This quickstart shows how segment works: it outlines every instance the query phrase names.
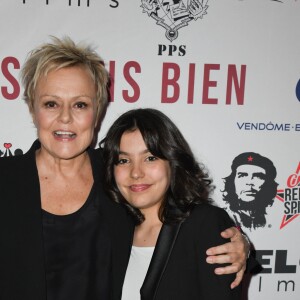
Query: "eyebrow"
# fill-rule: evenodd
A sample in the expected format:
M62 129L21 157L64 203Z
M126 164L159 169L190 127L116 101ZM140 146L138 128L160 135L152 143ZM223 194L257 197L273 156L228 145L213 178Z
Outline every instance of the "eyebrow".
M259 175L266 176L266 173L260 172L256 172L252 174L255 175Z
M61 97L56 95L48 94L43 94L38 97L42 98L47 97L51 97L57 99L61 99ZM94 99L91 96L84 94L81 95L78 95L71 98L72 99L84 98L88 98L92 100Z
M258 176L259 175L266 176L266 174L262 172L255 172L251 175L254 176ZM237 172L237 175L249 175L249 172Z

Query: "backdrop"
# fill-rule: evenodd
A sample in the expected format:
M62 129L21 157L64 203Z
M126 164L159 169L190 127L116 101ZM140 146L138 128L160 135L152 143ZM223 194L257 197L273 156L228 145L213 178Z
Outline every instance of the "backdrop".
M49 35L60 37L67 35L76 41L85 41L93 44L105 61L113 80L111 91L111 102L99 133L99 140L103 137L112 121L122 113L135 107L153 107L165 112L179 127L190 144L198 159L206 165L216 186L213 196L219 206L224 207L249 236L256 250L256 255L263 268L261 272L252 277L244 299L300 300L300 245L299 241L300 219L299 183L300 175L299 150L300 138L300 54L300 0L229 0L225 1L201 0L101 0L1 0L0 5L0 87L0 157L18 155L27 151L36 137L36 132L23 99L19 73L28 52L40 44L50 40Z

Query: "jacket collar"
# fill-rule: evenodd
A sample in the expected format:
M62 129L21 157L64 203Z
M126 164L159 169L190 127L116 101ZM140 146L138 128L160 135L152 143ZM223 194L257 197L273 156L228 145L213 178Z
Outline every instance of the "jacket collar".
M143 284L141 288L141 300L151 300L155 299L158 288L162 277L168 263L169 258L171 254L177 237L181 226L182 222L180 222L174 225L166 224L163 225L159 235L151 261Z

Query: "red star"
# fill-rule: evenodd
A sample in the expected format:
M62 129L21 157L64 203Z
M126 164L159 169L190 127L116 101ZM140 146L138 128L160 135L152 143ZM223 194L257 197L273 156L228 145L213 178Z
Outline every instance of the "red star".
M246 159L248 159L248 162L252 162L253 160L253 158L254 157L250 156Z

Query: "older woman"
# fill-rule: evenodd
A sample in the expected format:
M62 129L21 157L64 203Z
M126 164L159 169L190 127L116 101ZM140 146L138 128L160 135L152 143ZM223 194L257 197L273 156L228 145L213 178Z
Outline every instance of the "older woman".
M133 232L133 222L120 206L107 199L102 189L101 179L103 170L100 150L90 149L101 113L106 105L108 76L101 59L89 46L76 44L68 38L62 39L53 38L53 42L42 45L31 52L22 70L22 78L25 89L24 96L37 131L37 139L25 155L11 158L0 158L0 188L1 192L0 211L0 300L51 300L70 299L74 300L113 299L120 299L122 286L129 257ZM241 271L233 284L238 284L245 268L245 243L238 232L232 228L225 233L233 238L233 242L211 249L212 254L226 254L211 257L214 263L231 262L231 266L219 269L223 273Z

